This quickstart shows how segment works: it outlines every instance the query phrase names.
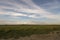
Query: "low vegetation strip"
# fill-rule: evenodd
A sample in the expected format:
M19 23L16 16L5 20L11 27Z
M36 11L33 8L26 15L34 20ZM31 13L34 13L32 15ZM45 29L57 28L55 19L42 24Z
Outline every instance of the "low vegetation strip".
M60 25L0 25L0 38L5 38L3 39L10 38L17 38L21 37L30 36L34 34L47 34L54 31L60 31Z

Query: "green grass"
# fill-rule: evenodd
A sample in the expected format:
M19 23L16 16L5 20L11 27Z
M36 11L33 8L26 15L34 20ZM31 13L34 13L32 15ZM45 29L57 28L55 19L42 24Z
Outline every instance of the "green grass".
M0 25L0 38L16 38L28 36L35 34L47 34L54 31L60 31L60 25Z

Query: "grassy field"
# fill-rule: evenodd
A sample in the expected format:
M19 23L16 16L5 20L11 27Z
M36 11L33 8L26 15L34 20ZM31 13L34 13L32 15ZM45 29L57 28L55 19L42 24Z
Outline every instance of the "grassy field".
M54 31L60 31L60 25L0 25L0 38L6 38L4 39L9 38L16 38L28 36L35 34L47 34Z

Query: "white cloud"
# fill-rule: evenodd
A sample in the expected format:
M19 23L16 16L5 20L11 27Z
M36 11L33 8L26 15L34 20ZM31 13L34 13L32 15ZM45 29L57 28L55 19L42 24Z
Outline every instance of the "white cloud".
M30 20L26 21L12 21L0 20L0 24L3 25L11 25L22 24L32 24L30 25L37 24L48 24L44 22L38 22Z
M33 0L21 0L24 2L27 4L29 4L27 5L19 4L15 2L11 2L8 0L9 1L5 1L4 3L8 3L8 4L16 6L15 10L14 7L13 9L16 11L21 12L34 13L41 15L44 17L49 18L54 18L56 15L55 16L51 13L46 11L40 7L36 5L31 1ZM12 7L8 8L10 7L7 7L3 6L5 7L0 7L1 8L6 8L11 9ZM14 14L16 17L16 15L19 16L20 15L21 17L21 14ZM35 8L33 9L29 9L28 5L32 8ZM18 8L19 8L19 9L18 10ZM12 14L13 16L13 13ZM48 14L49 14L49 15L48 16Z
M45 10L42 8L38 6L32 0L20 0L28 5L25 5L21 3L19 4L19 3L12 0L10 1L10 0L0 0L1 3L4 3L7 4L8 3L9 5L13 5L14 7L5 6L3 5L2 6L0 5L0 14L5 14L5 15L9 15L13 17L18 17L18 16L26 16L26 17L31 17L31 18L48 18L48 19L57 19L57 20L60 20L59 18L60 17L60 15L56 15L51 13L52 13ZM28 14L17 13L17 12L25 12L26 13L38 14L42 16L36 16L36 15L28 15ZM5 11L1 9L13 9L14 11L17 11L17 12L9 12L9 11ZM53 8L51 5L50 8ZM48 5L47 3L46 5ZM56 8L55 6L54 8ZM26 23L25 21L24 23ZM12 2L11 1L12 1ZM51 4L51 3L50 3ZM10 22L9 22L10 23ZM19 23L19 22L18 22ZM30 22L29 23L30 23Z
M13 25L22 24L26 24L37 25L35 24L40 25L44 25L48 24L46 25L53 24L60 24L60 22L53 22L45 21L47 22L35 21L30 20L26 21L18 21L20 20L16 21L12 21L0 20L0 25Z

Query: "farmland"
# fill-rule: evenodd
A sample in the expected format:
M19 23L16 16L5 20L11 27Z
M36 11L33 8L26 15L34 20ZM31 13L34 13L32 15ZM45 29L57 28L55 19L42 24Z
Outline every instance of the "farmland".
M35 35L41 34L49 34L51 32L56 31L60 31L60 25L0 25L0 40L2 38L6 39L11 38L16 38L16 39L20 37L23 37L28 36L28 37L32 35L33 35L37 34Z

